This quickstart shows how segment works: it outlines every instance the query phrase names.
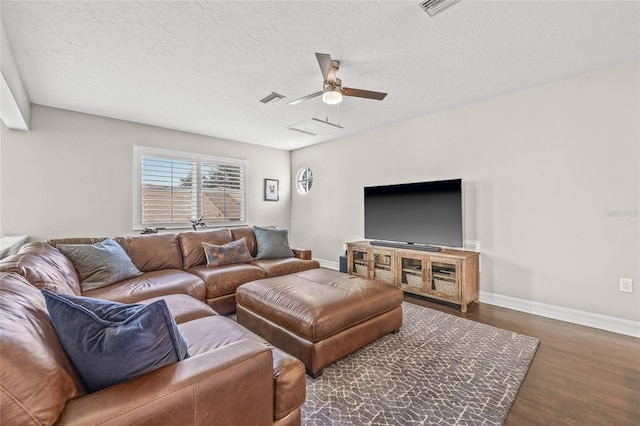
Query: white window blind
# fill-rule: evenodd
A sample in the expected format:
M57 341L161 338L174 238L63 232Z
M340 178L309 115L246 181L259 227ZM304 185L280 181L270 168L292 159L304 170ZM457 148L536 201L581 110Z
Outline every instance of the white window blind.
M148 227L182 228L192 226L191 221L202 217L207 226L213 227L218 226L243 225L247 223L246 188L246 160L207 156L141 147L134 147L136 188L134 229L142 229Z

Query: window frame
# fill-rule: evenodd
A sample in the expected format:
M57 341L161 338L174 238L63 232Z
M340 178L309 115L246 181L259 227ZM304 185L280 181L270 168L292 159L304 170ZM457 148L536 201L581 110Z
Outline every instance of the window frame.
M196 174L192 176L192 183L195 179L196 185L192 194L193 218L197 219L202 215L203 171L203 165L221 165L241 168L243 172L242 191L242 214L240 220L228 220L220 222L208 222L206 217L204 221L209 228L219 228L235 226L246 226L249 222L249 167L248 160L242 159L209 155L205 154L134 145L133 150L133 183L134 187L133 196L133 230L143 230L147 228L186 229L192 227L192 223L188 221L182 222L144 223L142 206L143 184L143 161L144 157L157 158L172 161L194 162Z

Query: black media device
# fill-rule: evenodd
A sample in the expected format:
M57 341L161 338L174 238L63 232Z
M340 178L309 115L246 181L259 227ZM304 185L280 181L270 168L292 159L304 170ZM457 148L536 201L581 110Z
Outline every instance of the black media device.
M402 184L368 187L364 187L365 238L373 240L372 245L407 248L415 250L440 251L439 247L430 246L463 247L462 184L461 179Z
M347 273L348 271L347 260L347 256L340 256L339 259L339 271L343 273Z

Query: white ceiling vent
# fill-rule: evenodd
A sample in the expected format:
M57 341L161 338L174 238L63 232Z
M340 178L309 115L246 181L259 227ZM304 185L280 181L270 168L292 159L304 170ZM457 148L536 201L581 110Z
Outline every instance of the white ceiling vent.
M426 0L419 2L419 6L432 17L446 9L461 0Z
M265 97L260 100L261 103L266 104L272 101L277 100L284 98L285 98L285 96L277 93L276 92L272 92L271 94Z
M328 120L323 120L315 118L312 118L299 122L287 127L291 130L293 130L316 136L317 135L327 133L336 130L343 129L340 125L328 122Z

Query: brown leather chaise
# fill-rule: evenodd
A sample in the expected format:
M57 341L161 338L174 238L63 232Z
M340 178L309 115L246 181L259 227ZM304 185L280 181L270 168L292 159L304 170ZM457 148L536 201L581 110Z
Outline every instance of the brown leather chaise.
M401 290L386 282L361 278L326 269L314 269L275 278L263 279L244 284L237 289L236 296L237 305L236 309L238 322L273 344L303 361L310 376L317 378L322 374L324 367L388 333L398 331L402 324L402 307L403 294Z
M88 393L76 370L63 349L50 320L43 296L38 289L17 273L0 273L0 424L5 425L158 425L273 425L284 426L301 425L301 407L305 399L304 365L300 361L276 348L230 319L218 314L204 303L190 296L180 294L163 296L175 316L178 327L188 346L189 358L93 393Z

